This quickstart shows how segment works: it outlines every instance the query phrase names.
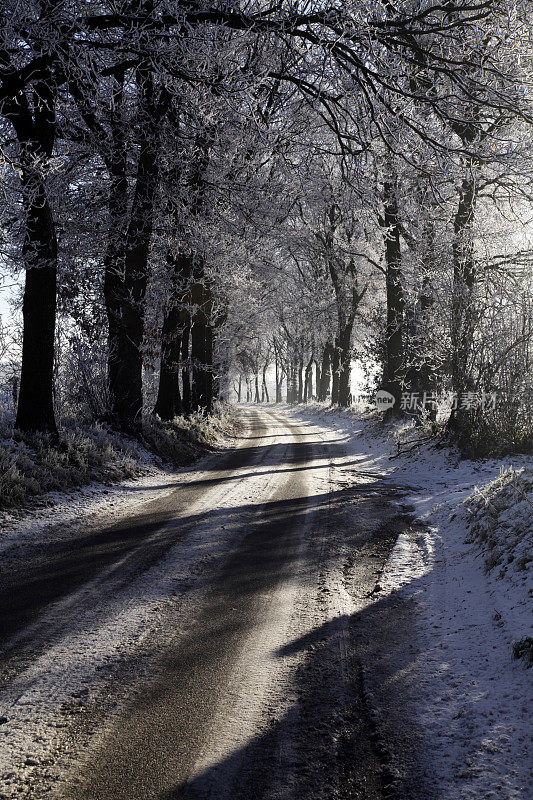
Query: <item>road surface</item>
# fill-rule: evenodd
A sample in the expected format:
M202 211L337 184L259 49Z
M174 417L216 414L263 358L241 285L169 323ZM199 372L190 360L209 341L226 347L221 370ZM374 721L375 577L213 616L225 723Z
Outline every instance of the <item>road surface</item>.
M279 799L380 798L387 796L387 763L368 709L359 651L363 638L390 635L391 609L372 610L372 595L399 532L409 523L398 511L396 490L381 480L360 474L343 437L277 409L243 409L243 431L232 449L210 456L137 514L111 526L87 532L80 526L66 542L43 544L3 570L0 592L0 622L3 633L3 679L0 710L6 720L0 727L0 797L56 798L63 800ZM392 626L409 636L406 611L400 608Z

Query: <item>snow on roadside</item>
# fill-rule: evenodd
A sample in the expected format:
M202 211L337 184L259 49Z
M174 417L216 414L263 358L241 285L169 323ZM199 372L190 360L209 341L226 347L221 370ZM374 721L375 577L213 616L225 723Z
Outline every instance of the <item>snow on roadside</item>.
M21 546L34 546L37 540L58 541L70 538L73 530L81 526L86 530L103 525L112 525L126 515L133 515L147 503L164 497L182 483L211 456L207 454L180 468L172 467L160 458L138 444L134 447L137 476L114 483L94 481L83 486L65 491L52 491L40 496L38 505L25 507L19 510L0 510L0 557L5 558L8 550L19 558ZM216 420L211 423L212 435L219 449L231 446L234 442L230 432L231 427L224 419L217 429Z
M53 535L63 538L68 536L68 529L73 525L78 525L82 518L85 526L89 527L104 517L111 522L125 513L134 513L140 506L161 495L162 488L170 492L176 485L178 480L175 470L166 469L149 462L145 462L142 475L115 485L100 483L92 483L79 489L66 492L52 492L42 497L43 507L26 510L23 515L5 511L1 516L0 535L0 555L4 554L7 549L27 543L36 536L43 538Z
M239 426L238 419L232 407L218 403L212 415L193 414L188 418L178 417L171 424L154 421L144 427L144 443L97 424L62 430L62 448L50 447L47 438L37 434L28 441L5 437L5 427L0 426L0 555L4 555L7 549L32 540L34 535L50 537L54 534L60 535L83 520L84 528L106 521L112 523L124 513L133 513L145 503L162 496L161 490L171 490L183 480L191 465L216 444L218 449L232 445Z
M396 672L393 687L420 730L427 767L425 799L452 800L525 800L533 796L533 763L530 749L532 700L531 673L524 661L513 659L513 643L531 636L533 564L530 559L533 542L531 516L524 511L529 500L507 498L507 506L498 511L518 543L518 569L495 569L487 570L475 524L483 527L481 507L475 518L475 498L495 491L485 489L509 470L527 470L527 456L477 462L462 460L452 451L425 444L399 456L393 429L383 430L371 417L310 406L295 413L345 431L347 458L355 475L374 476L401 489L401 501L409 504L424 527L401 534L381 577L376 602L391 596L416 603L417 656L410 669ZM499 555L503 552L500 519L492 524L492 532L498 531ZM394 432L397 436L417 438L413 429ZM391 707L376 710L376 720L395 707L391 697ZM387 697L387 686L382 687L377 697Z

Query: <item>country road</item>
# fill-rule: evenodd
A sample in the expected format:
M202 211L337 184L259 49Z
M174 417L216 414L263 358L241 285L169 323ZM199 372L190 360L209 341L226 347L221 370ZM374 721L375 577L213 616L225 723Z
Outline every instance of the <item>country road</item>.
M411 635L409 609L391 604L373 604L373 593L399 533L411 524L398 505L398 488L358 470L342 435L277 410L244 408L243 430L232 448L210 456L180 476L158 498L115 524L85 531L82 520L67 538L46 540L3 561L0 592L2 682L0 696L0 798L55 798L62 800L166 800L173 798L285 800L338 798L374 800L388 796L384 744L378 740L365 695L361 656L370 639L390 648ZM416 744L406 721L401 737L405 763L415 765Z

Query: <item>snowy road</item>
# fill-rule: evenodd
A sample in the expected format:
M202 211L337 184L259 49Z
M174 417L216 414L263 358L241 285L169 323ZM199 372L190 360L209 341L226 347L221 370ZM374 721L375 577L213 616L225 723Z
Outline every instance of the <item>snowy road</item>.
M390 779L367 706L358 654L359 641L370 633L364 613L398 535L410 525L398 509L396 488L358 471L345 435L276 411L245 409L245 430L233 449L202 461L201 468L179 476L181 482L161 489L160 496L117 524L84 531L81 526L65 539L50 539L9 558L0 595L0 618L4 631L0 740L0 796L76 800L202 798L381 798ZM411 635L408 610L398 601L378 621L374 615L371 635L389 637L384 646ZM415 763L416 741L406 721L401 734L405 763Z

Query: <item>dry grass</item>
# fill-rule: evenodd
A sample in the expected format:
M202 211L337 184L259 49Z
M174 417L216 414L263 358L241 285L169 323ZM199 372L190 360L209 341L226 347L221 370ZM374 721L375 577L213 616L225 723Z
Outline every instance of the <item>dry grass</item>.
M12 421L8 414L0 415L0 509L21 508L38 501L50 492L69 490L92 482L115 483L137 476L155 463L179 466L189 463L196 457L212 448L220 437L234 432L237 424L236 417L229 407L219 406L211 416L194 415L189 418L179 417L170 424L152 420L145 425L142 437L138 440L124 435L106 425L94 424L68 428L61 431L61 442L59 447L52 446L48 436L41 434L21 435L12 432Z
M529 468L516 469L511 468L502 471L497 479L477 489L467 502L471 538L478 543L484 555L486 572L494 571L496 577L503 578L509 573L521 573L524 577L533 562L533 470Z

